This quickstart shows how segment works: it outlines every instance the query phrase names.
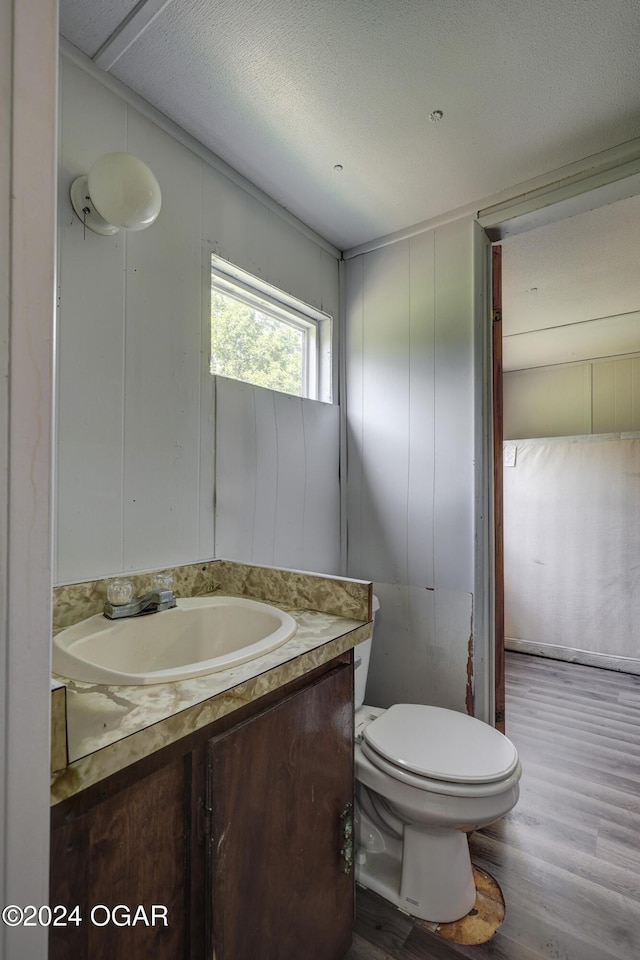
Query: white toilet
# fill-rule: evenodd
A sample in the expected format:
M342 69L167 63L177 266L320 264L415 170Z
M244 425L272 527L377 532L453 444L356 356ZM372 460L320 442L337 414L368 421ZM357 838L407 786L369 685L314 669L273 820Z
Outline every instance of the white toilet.
M486 723L453 710L414 704L397 704L385 710L363 705L372 640L367 641L355 648L355 756L356 802L355 806L356 880L412 915L429 921L450 922L465 916L474 906L476 895L466 833L489 824L506 814L517 803L521 768L516 749L506 737ZM374 616L379 604L374 596Z

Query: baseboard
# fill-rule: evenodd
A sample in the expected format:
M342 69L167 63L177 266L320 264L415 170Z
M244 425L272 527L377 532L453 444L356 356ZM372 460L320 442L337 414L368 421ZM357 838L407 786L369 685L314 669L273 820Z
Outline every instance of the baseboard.
M640 659L616 656L567 647L512 638L505 638L505 649L512 651L569 662L581 664L640 676Z

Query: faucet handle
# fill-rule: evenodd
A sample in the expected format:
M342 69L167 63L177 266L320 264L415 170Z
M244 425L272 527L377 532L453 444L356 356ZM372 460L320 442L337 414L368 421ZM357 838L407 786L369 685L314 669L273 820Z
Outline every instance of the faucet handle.
M174 579L172 575L167 573L158 573L153 576L152 583L152 591L172 591Z
M131 602L133 598L133 585L132 581L124 579L116 579L109 583L107 589L107 600L114 606L121 606Z

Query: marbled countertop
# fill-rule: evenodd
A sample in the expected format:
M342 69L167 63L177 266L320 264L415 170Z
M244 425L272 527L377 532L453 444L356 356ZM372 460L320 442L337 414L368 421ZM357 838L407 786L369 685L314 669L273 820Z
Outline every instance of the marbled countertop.
M66 688L66 726L68 765L53 773L51 801L57 803L136 761L282 686L352 648L372 635L373 623L310 609L302 609L279 603L297 622L298 628L294 637L275 650L259 658L224 671L182 681L148 686L106 686L61 679Z

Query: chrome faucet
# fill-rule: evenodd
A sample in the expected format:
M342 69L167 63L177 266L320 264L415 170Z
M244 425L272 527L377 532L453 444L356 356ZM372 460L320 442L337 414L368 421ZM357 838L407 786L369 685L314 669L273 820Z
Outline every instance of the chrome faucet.
M149 592L138 597L133 597L133 585L130 581L116 580L109 584L108 593L108 599L104 605L104 616L111 619L135 617L155 613L176 607L176 599L171 586L171 578L163 578L162 582L154 584L154 588Z

